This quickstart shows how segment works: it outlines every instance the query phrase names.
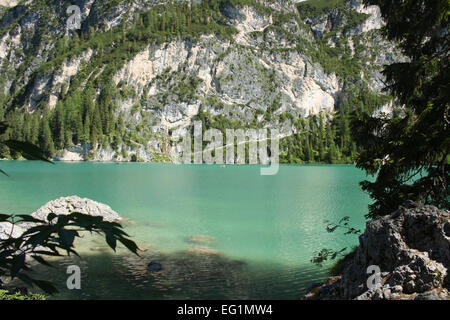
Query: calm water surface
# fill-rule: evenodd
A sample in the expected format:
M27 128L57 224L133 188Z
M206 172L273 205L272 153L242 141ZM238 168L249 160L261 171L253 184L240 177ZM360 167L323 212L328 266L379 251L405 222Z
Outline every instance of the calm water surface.
M77 163L57 163L53 165L36 162L1 162L0 167L11 177L0 177L0 212L21 214L31 213L47 202L63 196L77 195L108 204L131 222L126 224L126 230L144 251L139 258L120 249L116 254L106 248L102 239L87 238L78 243L82 259L68 258L58 260L56 269L37 268L40 277L54 280L60 290L56 299L299 299L310 285L326 276L326 270L314 266L309 262L315 250L326 247L336 249L357 244L357 238L339 233L329 234L324 231L323 219L336 220L349 215L354 226L363 227L369 197L359 189L358 182L366 178L365 174L353 166L342 165L298 166L282 166L277 176L260 176L259 166L210 166L149 164ZM67 277L64 266L78 264L82 271L82 290L68 291L65 287ZM164 268L161 272L153 273L146 271L146 264L151 260L160 262ZM188 239L195 235L206 235L211 240L207 243L192 243Z

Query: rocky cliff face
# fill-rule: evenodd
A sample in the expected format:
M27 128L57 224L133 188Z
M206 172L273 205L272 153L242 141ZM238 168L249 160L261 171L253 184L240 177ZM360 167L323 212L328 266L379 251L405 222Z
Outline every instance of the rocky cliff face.
M310 299L356 299L360 300L383 299L405 299L430 300L441 299L450 300L450 275L449 271L450 263L450 212L440 210L434 207L420 205L410 202L407 207L402 207L391 215L369 221L364 234L360 236L360 244L354 252L346 258L342 276L331 278L325 283L314 288L305 298ZM367 271L370 266L378 266L381 272L379 276L380 282L369 288L368 283L373 284L369 278L375 271Z
M378 7L366 8L357 0L345 2L344 8L325 11L317 16L304 17L294 1L256 1L244 6L222 0L218 10L223 23L236 29L232 39L209 34L186 38L182 36L158 43L149 43L135 53L108 75L106 65L97 65L103 49L85 42L79 49L68 55L58 56L56 52L61 42L78 36L66 27L66 6L63 1L1 1L0 64L1 88L5 96L3 100L8 106L32 111L43 107L53 109L74 92L82 90L87 86L94 86L92 101L97 104L102 90L102 76L110 77L121 94L114 97L115 115L121 118L127 131L136 133L139 138L113 146L103 143L84 143L64 148L55 158L62 160L127 160L132 152L143 160L155 160L155 154L166 159L171 152L170 132L187 130L201 113L207 113L213 117L222 116L231 121L239 121L246 127L257 121L260 127L279 128L284 137L299 132L290 119L323 113L331 117L341 103L343 97L362 87L379 94L383 85L380 67L398 60L400 56L393 45L382 40L378 30L382 25ZM73 3L81 8L82 31L93 36L132 24L133 16L166 2L156 0L122 1L77 0ZM338 66L344 60L346 67ZM83 81L75 81L82 76Z

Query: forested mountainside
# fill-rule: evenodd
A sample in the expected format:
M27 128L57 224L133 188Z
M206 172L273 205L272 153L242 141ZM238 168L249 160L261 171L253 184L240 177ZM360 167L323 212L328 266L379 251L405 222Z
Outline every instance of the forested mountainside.
M300 2L291 0L210 0L199 1L129 0L0 0L0 118L10 124L5 138L30 141L42 147L50 157L65 160L170 161L175 149L170 139L172 133L192 130L194 121L202 121L205 128L278 128L281 133L281 161L288 163L325 162L329 163L352 162L359 149L350 136L349 124L351 113L393 111L391 97L383 91L382 65L401 60L401 54L392 43L384 41L379 30L383 24L377 7L363 7L360 0L313 0ZM81 10L81 29L69 30L67 8L76 4ZM5 148L0 150L1 158L19 157Z

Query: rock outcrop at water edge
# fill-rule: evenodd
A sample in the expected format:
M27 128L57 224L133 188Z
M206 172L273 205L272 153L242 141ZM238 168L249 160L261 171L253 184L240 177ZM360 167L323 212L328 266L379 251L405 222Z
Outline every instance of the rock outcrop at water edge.
M434 206L420 205L409 201L406 207L401 207L390 215L375 219L368 222L364 233L359 238L360 244L352 254L345 259L343 272L341 276L330 278L326 283L315 287L303 299L337 300L342 299L371 300L412 300L450 300L450 211L440 210ZM368 278L375 273L368 273L368 266L378 266L380 270L380 282L368 289L368 281L373 284Z
M5 240L11 238L9 237L16 238L17 238L24 233L26 229L20 226L16 225L13 226L11 223L7 222L1 222L0 225L0 240Z
M92 216L102 216L104 221L113 222L117 222L122 220L121 216L109 206L86 198L81 198L77 196L71 196L69 197L63 197L49 202L40 208L35 212L31 214L32 217L37 219L46 221L48 214L52 212L57 215L67 215L76 212ZM11 237L15 238L19 237L33 224L28 222L14 225L8 222L2 222L0 225L0 240L4 240Z
M72 196L68 197L63 197L49 202L40 208L35 212L30 215L33 217L42 220L46 220L48 214L52 212L58 215L67 215L76 212L92 216L99 216L103 217L104 221L113 222L122 220L119 214L113 210L110 206L85 198L81 198L77 196Z

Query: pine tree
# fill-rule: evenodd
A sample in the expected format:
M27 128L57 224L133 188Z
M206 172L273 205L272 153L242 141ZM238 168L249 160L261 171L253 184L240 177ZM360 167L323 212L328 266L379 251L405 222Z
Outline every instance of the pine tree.
M30 128L30 135L27 140L29 142L36 145L38 143L40 126L40 113L37 109L32 115L32 118Z
M64 145L68 147L73 146L73 138L72 131L70 129L66 129L65 132L65 140Z
M96 126L92 126L90 137L90 141L94 150L97 148L98 142L97 128Z
M55 148L60 149L64 148L65 139L64 126L64 108L62 103L60 102L59 101L55 108L53 119L53 123L52 127L55 139L54 140Z
M55 150L53 140L49 123L49 120L47 115L45 115L41 122L41 123L40 146L44 153L47 157L51 157L55 152Z
M410 59L406 62L393 64L386 67L384 71L390 91L405 108L390 118L376 118L366 114L355 118L352 123L352 131L356 141L362 150L357 160L357 166L363 169L369 174L377 174L376 182L362 181L362 188L369 193L374 202L369 208L369 217L389 214L409 199L450 209L448 183L450 176L449 154L450 148L450 92L449 88L450 78L449 18L450 4L449 0L393 0L389 1L377 0L365 0L366 5L379 5L383 19L387 22L384 33L388 39L397 41L403 52Z
M91 120L93 116L93 108L89 103L86 107L83 124L83 132L81 138L82 141L86 142L90 142L91 121Z
M84 133L83 128L83 123L82 116L81 112L78 111L76 114L75 123L75 128L74 143L77 145L82 142L83 134Z

